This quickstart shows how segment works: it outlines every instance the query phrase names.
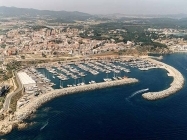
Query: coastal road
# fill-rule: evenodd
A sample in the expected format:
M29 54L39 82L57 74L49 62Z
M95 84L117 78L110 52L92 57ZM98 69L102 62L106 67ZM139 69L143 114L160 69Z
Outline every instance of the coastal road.
M14 91L10 93L6 96L3 108L4 111L7 111L9 108L12 97L18 93L23 89L23 87L18 77L16 71L15 73L15 77L17 81L18 84L18 88Z

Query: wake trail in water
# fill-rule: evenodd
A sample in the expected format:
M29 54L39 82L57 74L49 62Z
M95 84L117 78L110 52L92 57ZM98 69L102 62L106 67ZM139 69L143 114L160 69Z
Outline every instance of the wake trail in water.
M44 125L40 128L40 132L41 131L49 124L49 118Z
M145 89L139 90L133 93L133 94L126 98L128 100L135 96L135 95L145 92L149 90L149 88Z
M49 124L49 119L53 118L60 114L62 112L60 112L55 115L47 119L46 123L40 128L40 132L41 131Z

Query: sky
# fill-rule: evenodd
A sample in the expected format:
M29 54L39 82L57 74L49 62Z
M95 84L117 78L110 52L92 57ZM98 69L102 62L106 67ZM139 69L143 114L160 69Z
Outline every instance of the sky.
M63 10L68 11L78 11L93 14L110 14L117 13L133 15L144 14L148 15L153 14L177 14L182 13L187 14L187 0L0 0L0 6L6 6L11 7L11 6L15 7L24 8L31 8L43 10L52 10L59 11Z

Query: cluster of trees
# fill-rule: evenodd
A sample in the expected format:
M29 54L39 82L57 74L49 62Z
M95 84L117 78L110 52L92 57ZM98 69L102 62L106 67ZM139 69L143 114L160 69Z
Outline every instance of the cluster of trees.
M167 38L184 38L182 39L187 40L187 35L179 36L175 35L171 35Z
M61 44L62 42L62 40L56 39L54 40L49 41L52 42L53 42L57 44Z
M156 48L157 47L163 48L167 48L168 47L164 44L162 44L158 42L154 42L148 43L150 42L146 42L141 45L143 46L152 46Z
M46 58L47 57L46 54L45 55L42 51L42 57Z
M94 39L99 40L107 40L114 39L116 43L122 42L127 43L127 41L132 41L136 43L138 43L140 42L142 46L145 46L150 45L156 47L162 47L166 48L167 46L162 44L153 42L152 39L158 39L159 36L157 34L148 32L146 30L149 26L134 25L128 26L125 24L121 22L114 22L110 23L104 23L97 25L92 26L85 32L80 34L81 37L86 38ZM95 36L88 36L88 35L92 30L94 35ZM121 29L126 30L126 32L119 30L115 30L117 29ZM110 33L108 32L112 30L116 32L114 32Z
M5 48L6 46L6 44L2 44L0 47L1 48Z
M75 23L75 21L71 19L66 18L68 19L61 18L57 18L55 19L49 20L45 20L49 23Z
M25 56L23 55L22 54L21 59L25 59Z
M31 27L33 28L32 29L36 31L38 31L44 28L46 28L51 29L46 26L36 25Z

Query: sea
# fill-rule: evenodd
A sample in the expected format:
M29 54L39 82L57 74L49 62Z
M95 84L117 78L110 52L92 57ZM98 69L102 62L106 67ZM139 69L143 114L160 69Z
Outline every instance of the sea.
M141 71L137 69L131 69L131 73L129 73L125 76L136 78L139 80L139 83L109 88L86 92L63 96L55 99L45 104L38 109L37 112L30 116L31 117L25 121L29 123L33 122L33 125L25 129L21 130L14 129L12 133L0 138L6 140L187 140L187 86L185 82L183 89L167 98L156 101L148 101L142 98L142 94L148 90L151 91L158 91L163 90L169 87L173 79L172 77L168 77L166 71L162 69L154 69L147 71ZM175 54L165 55L161 61L174 67L180 71L184 76L186 81L187 75L187 54ZM55 88L58 88L58 83Z

